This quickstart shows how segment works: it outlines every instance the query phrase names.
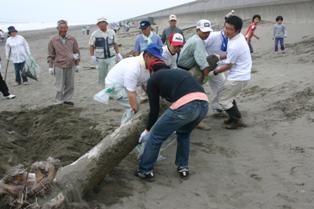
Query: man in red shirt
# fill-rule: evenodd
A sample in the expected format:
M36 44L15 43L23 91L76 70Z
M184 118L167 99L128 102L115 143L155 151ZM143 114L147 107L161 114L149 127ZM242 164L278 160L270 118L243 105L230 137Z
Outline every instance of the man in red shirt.
M252 23L249 25L247 30L245 34L245 37L249 46L251 54L252 52L253 54L253 48L251 44L251 40L253 36L257 39L259 40L260 39L257 35L256 36L254 32L255 30L257 25L261 20L261 16L259 15L254 15L252 19Z

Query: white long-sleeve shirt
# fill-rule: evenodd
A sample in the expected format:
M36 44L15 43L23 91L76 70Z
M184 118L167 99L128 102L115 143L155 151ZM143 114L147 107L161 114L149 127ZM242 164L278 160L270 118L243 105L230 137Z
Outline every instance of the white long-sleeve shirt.
M6 56L8 59L10 50L11 48L10 60L14 63L21 63L25 61L27 57L31 54L29 46L26 40L22 36L18 35L14 36L16 37L10 37L7 39L5 47L6 51Z

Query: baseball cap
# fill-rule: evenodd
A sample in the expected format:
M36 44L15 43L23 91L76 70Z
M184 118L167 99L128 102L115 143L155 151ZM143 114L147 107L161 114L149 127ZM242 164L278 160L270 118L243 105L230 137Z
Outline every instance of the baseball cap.
M101 23L99 22L104 22L108 23L108 22L107 18L102 17L97 19L97 24Z
M150 21L144 20L140 22L140 26L139 29L145 29L151 25L151 23L149 22Z
M176 15L173 14L169 16L169 21L173 20L177 20L177 19Z
M182 35L183 34L177 33L172 33L169 37L168 39L169 43L173 46L183 46L184 44L184 39Z
M158 45L154 43L150 44L149 44L145 50L145 52L147 52L157 58L161 60L165 60L164 59L162 55L162 53L163 49Z
M196 28L201 30L203 32L212 32L213 30L211 27L211 22L209 20L203 19L201 21L200 19L197 23L197 24Z

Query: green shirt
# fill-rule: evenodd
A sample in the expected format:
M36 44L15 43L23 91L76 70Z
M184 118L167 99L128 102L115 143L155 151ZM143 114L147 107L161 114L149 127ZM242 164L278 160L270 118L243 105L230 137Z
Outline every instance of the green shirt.
M199 66L201 70L203 70L209 66L206 58L206 54L205 43L197 34L188 39L180 53L180 55L178 61L178 67L180 67L180 66L185 68L190 69L196 66L197 65Z

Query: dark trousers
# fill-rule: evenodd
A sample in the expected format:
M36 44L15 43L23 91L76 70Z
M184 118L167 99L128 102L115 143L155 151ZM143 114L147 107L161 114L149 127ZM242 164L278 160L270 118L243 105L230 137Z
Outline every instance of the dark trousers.
M10 95L9 92L9 90L7 86L5 81L3 79L1 73L0 74L0 90L3 95L3 96L7 96Z
M14 63L14 64L16 79L15 79L18 84L21 84L21 78L22 76L22 81L25 82L29 81L28 80L26 76L22 74L22 71L24 67L25 63L26 62L21 62L23 63Z
M254 52L251 42L251 40L247 40L248 45L250 50L250 53L253 53Z
M278 46L280 43L280 48L282 51L285 50L284 43L284 38L275 38L275 49L276 53L278 50Z

